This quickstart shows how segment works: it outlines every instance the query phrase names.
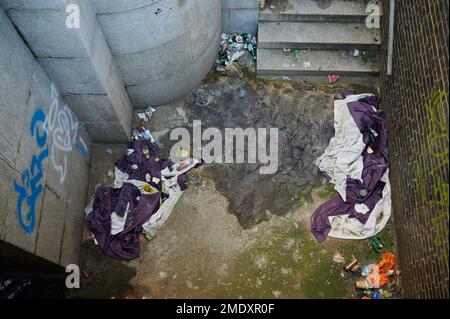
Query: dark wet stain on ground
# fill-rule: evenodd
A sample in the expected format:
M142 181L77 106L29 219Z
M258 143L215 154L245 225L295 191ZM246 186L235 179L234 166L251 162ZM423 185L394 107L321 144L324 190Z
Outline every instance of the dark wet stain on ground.
M285 215L301 197L310 199L311 190L321 184L321 177L315 164L316 159L322 154L334 134L333 121L333 99L341 97L342 87L326 86L315 94L306 93L304 84L290 81L258 81L246 76L221 76L213 71L198 90L184 101L189 124L185 127L192 130L192 120L201 120L203 130L210 127L218 128L224 137L225 128L278 128L278 148L279 160L277 173L270 175L261 175L259 169L263 164L238 164L214 165L207 168L213 176L218 190L226 196L230 204L230 211L237 216L240 223L245 228L253 226L266 219L268 214ZM169 141L166 135L165 146L174 144Z

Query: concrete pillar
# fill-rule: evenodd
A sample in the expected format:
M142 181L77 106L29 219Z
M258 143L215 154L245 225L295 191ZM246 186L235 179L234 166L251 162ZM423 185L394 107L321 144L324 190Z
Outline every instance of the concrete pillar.
M176 100L191 91L198 84L211 68L217 56L221 29L221 0L169 0L161 1L147 0L131 1L109 0L94 0L99 20L110 48L121 72L129 95L135 108L141 108L150 104L157 105L168 103Z
M1 0L0 2L46 72L55 82L64 98L71 104L74 111L95 142L120 142L127 141L130 135L132 110L131 104L119 71L110 51L90 0L38 0L34 1L16 0ZM73 11L65 12L69 4L77 5L79 9L79 28L67 28L66 22Z

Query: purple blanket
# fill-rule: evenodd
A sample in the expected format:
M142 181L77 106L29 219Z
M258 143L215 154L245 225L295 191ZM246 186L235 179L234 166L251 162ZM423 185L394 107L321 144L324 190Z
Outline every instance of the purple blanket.
M151 195L142 194L140 190L135 185L127 183L123 184L122 188L115 189L110 187L99 188L96 192L93 207L93 211L87 215L86 220L87 229L93 233L101 250L107 255L114 258L122 260L132 260L140 256L139 234L144 223L156 212L160 205L161 193L161 183L152 182L148 183L160 191ZM146 175L148 174L160 180L162 170L173 163L169 160L160 160L157 148L148 141L144 140L140 140L133 144L133 153L129 155L124 155L121 159L116 162L116 167L130 176L130 179L146 182ZM111 215L114 211L119 217L124 217L128 207L128 212L125 224L124 230L116 235L111 235ZM147 158L145 152L149 154Z
M347 123L351 125L357 124L366 148L362 154L363 169L361 173L362 180L348 178L346 182L346 197L345 202L340 194L323 205L312 215L311 228L314 235L319 242L323 242L333 229L329 219L335 216L345 216L345 219L339 220L339 227L350 234L353 232L352 227L356 224L352 223L343 224L348 220L355 219L363 226L367 223L371 215L378 203L383 200L383 192L387 183L382 179L389 167L387 133L387 129L384 114L378 111L376 108L379 102L379 98L374 96L369 96L354 102L349 102L347 106L354 123ZM357 205L362 205L368 211L358 212L356 209ZM355 229L354 233L361 236L358 232L365 227L358 228L360 229ZM351 235L347 237L344 235L340 238L351 238ZM342 158L338 158L335 160L342 160ZM331 176L326 176L331 180Z

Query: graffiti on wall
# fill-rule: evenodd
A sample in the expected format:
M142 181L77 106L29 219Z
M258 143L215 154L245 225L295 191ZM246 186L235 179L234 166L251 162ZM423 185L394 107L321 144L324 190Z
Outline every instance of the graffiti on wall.
M445 100L446 94L444 90L430 92L428 101L425 105L425 110L429 128L426 137L427 148L422 152L422 158L426 158L430 155L432 162L432 169L428 171L424 169L423 165L420 160L416 166L416 189L419 195L419 201L423 204L427 204L435 209L436 211L431 220L432 226L436 234L434 242L436 246L440 247L443 252L443 257L448 261L448 252L444 246L443 240L449 236L445 224L448 219L449 187L448 176L446 180L444 171L448 171L449 162L448 139L448 125L445 114L446 106ZM427 189L427 185L431 184L431 189Z
M19 194L17 202L17 210L19 221L21 226L27 233L31 233L35 226L35 211L37 201L44 189L44 185L42 185L41 180L44 175L44 171L42 163L49 155L47 144L47 139L48 135L45 128L46 116L45 112L39 108L34 112L30 125L30 130L31 136L35 138L37 145L39 149L39 153L32 156L30 167L22 173L20 184L14 180L14 189Z
M48 116L42 108L37 108L32 117L30 124L30 136L35 139L38 150L38 154L33 154L30 165L22 174L19 182L13 180L13 187L18 194L17 205L17 212L20 225L26 233L32 233L35 227L36 203L43 192L45 186L41 181L44 175L44 168L43 161L48 157L53 168L59 177L59 182L63 183L66 178L68 167L68 158L75 146L83 157L88 157L89 151L85 142L79 133L79 124L67 104L63 103L55 86L51 84L51 104Z
M47 120L45 126L50 138L52 141L50 155L52 164L55 171L59 173L60 183L63 183L66 177L67 173L68 157L75 146L82 156L87 156L88 150L85 142L79 134L79 124L67 104L62 102L60 95L53 83L51 86L51 94L52 102Z

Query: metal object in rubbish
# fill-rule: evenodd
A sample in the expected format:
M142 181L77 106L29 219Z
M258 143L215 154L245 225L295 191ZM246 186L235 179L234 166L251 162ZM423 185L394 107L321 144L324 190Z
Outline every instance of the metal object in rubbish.
M353 57L358 57L362 54L361 53L358 49L351 49L347 51L348 55L352 56Z
M372 237L370 240L370 244L373 249L377 252L380 253L384 246L378 237Z
M153 107L149 106L145 111L137 114L138 119L145 121L149 121L152 117L154 112L156 112L156 111Z
M8 279L3 282L0 282L0 291L1 291L7 288L13 281L12 279Z

